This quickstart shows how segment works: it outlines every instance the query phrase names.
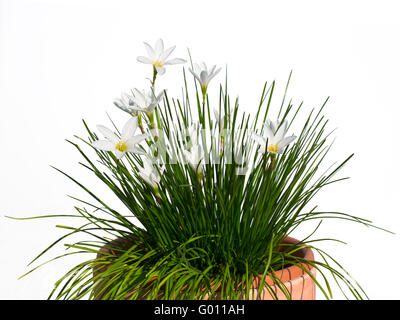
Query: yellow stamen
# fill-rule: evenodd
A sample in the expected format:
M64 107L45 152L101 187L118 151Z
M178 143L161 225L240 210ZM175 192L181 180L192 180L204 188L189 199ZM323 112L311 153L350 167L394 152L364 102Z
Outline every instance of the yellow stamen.
M268 147L268 151L272 152L276 152L274 153L278 152L278 148L277 144L270 144Z
M153 61L153 64L154 66L163 67L163 65L161 61L160 60L157 60Z
M119 142L116 146L115 148L121 152L125 152L128 148L127 144L124 142Z

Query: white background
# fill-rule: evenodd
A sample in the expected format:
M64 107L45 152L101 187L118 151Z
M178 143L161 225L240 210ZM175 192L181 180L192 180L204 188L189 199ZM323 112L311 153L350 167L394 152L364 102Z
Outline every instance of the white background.
M331 97L326 113L335 131L336 141L329 160L340 160L354 152L356 156L341 174L353 178L327 190L317 199L321 209L342 211L372 220L377 225L395 231L396 235L350 223L326 221L315 236L339 238L349 245L329 244L320 245L340 260L373 299L398 299L399 278L395 272L400 262L399 254L399 152L400 30L398 1L187 1L122 1L2 0L0 5L0 299L45 299L56 279L83 257L53 263L20 280L19 276L29 270L26 266L31 259L64 232L56 228L56 224L70 224L70 220L12 221L3 216L23 217L46 214L70 214L76 203L65 195L84 196L84 192L48 166L54 165L78 177L123 211L123 206L78 165L79 156L64 139L85 134L80 119L85 118L91 126L101 123L108 125L106 111L121 125L128 118L111 103L122 91L147 85L144 78L151 76L151 67L136 62L136 56L145 54L142 40L153 44L159 36L169 45L178 45L173 56L187 58L187 47L191 51L193 59L228 67L230 90L233 97L239 94L241 107L251 112L255 110L264 81L277 80L279 96L290 71L294 71L289 95L297 103L304 100L308 110L321 104L327 96ZM159 80L158 86L168 89L170 95L179 95L182 83L181 66L171 66ZM215 91L223 77L222 72L210 87L210 92ZM43 261L65 250L60 247L44 257ZM335 288L334 297L342 300L340 292ZM293 236L302 237L301 230Z

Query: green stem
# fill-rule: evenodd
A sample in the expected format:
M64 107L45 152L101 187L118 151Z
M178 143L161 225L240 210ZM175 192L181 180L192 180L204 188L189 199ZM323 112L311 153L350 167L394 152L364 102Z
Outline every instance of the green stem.
M270 171L274 171L273 170L275 166L276 160L276 154L271 154L271 162L269 168Z
M156 68L153 64L153 76L152 85L153 89L155 87L155 83L156 79L158 73Z
M143 126L142 120L142 116L141 113L138 113L138 124L143 135L145 132Z
M223 149L224 142L224 138L223 134L221 134L220 141L220 155L222 155L223 151L224 147Z
M202 99L203 97L202 102L202 119L203 129L205 129L205 105L206 93L205 89L204 92L202 89Z
M153 128L155 131L156 126L155 128L154 112L153 110L152 112L151 112L147 114L150 122L150 126L152 130ZM155 139L156 142L158 140L158 136L156 134Z
M151 129L154 129L155 128L154 115L154 111L151 112L147 114L150 122Z
M203 177L203 172L201 171L197 171L196 174L198 178L198 191L200 194L201 190L201 185Z
M158 186L154 187L154 189L156 197L157 202L161 205L162 205L162 201L159 193Z

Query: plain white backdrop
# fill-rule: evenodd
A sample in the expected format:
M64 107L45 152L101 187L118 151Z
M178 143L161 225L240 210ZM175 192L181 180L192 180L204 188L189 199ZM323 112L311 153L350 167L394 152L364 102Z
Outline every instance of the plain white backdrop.
M392 230L396 235L355 224L331 221L323 223L316 236L337 238L346 241L347 245L326 243L321 246L339 260L363 287L371 299L399 299L398 287L400 280L393 271L399 264L399 160L400 25L398 1L192 1L8 0L0 0L0 299L45 299L60 276L84 257L54 262L20 280L16 279L29 270L27 263L65 231L56 228L55 224L71 224L69 220L13 221L4 216L24 217L37 215L72 213L75 203L66 194L85 197L84 192L48 165L54 165L81 179L124 213L124 209L110 193L78 165L79 156L65 140L76 134L85 136L81 119L85 119L92 127L100 123L108 125L106 111L121 125L128 117L113 106L113 99L132 87L144 87L151 72L149 66L136 63L136 56L145 54L142 41L153 43L161 36L168 45L178 45L173 56L187 58L188 47L194 59L228 68L230 92L233 97L239 95L241 108L251 112L256 109L264 81L277 80L279 96L291 69L293 74L289 95L297 103L304 100L308 110L321 104L327 96L331 97L326 113L335 131L336 141L330 157L331 161L341 160L354 151L355 157L342 172L342 176L351 176L350 180L327 189L316 200L321 209L345 212L371 220L377 225ZM170 96L180 95L182 83L182 66L172 66L159 80L159 86L167 88ZM42 262L65 250L62 246L42 258ZM215 91L223 77L221 73L210 88ZM311 226L293 235L300 237L316 225ZM338 289L334 289L335 299L344 299Z

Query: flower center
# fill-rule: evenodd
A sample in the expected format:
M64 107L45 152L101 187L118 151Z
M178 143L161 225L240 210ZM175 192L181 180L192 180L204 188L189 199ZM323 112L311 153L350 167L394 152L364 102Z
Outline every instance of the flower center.
M121 152L125 152L128 148L127 144L124 142L120 142L114 147Z
M270 144L268 147L268 151L273 152L278 152L278 148L277 144Z
M163 67L163 65L161 61L160 60L157 60L153 61L153 64L154 66Z

